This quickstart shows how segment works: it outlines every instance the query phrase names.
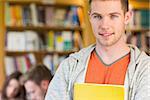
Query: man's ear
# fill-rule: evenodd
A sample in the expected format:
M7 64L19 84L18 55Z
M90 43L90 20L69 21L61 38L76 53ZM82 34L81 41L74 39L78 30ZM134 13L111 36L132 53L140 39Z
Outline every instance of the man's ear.
M90 17L91 10L90 11L89 9L88 14Z
M49 83L49 80L42 80L40 86L41 84L41 88L45 91L47 91Z
M129 23L132 18L133 12L131 9L130 11L126 12L125 15L125 22L124 22L126 26L128 23Z
M91 10L89 10L88 12L88 16L90 23L91 21Z

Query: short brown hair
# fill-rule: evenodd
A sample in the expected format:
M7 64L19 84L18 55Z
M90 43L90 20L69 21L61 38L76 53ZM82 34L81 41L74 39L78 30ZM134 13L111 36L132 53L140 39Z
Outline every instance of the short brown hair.
M129 10L129 4L128 0L121 0L122 7L125 13L126 12ZM89 0L89 4L91 5L91 2L94 0ZM102 0L105 1L107 0Z
M35 66L30 69L29 72L26 73L25 78L26 78L25 81L26 81L30 80L34 82L38 85L40 86L40 85L43 79L44 80L48 80L50 82L53 76L52 75L50 71L46 66L42 64L39 64Z

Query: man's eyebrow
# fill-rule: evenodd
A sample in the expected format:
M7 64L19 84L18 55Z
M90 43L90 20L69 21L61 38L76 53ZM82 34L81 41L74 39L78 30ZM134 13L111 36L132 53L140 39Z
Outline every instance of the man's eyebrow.
M120 13L116 12L113 12L109 13L109 15L122 15ZM95 12L91 14L93 15L97 15L102 16L102 15L96 12Z
M97 15L101 16L102 15L96 12L95 12L91 14L93 15Z
M121 15L121 14L117 12L113 12L108 14L113 15L115 14L116 15Z

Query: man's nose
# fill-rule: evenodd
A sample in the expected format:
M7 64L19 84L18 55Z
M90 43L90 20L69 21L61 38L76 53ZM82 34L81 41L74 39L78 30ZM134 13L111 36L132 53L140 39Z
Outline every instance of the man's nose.
M109 29L110 22L108 18L106 17L102 18L102 19L100 23L100 28L103 30L105 30Z

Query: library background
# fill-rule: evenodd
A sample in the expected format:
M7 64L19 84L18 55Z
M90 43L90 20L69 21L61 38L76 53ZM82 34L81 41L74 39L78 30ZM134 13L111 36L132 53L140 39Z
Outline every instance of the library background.
M71 53L75 52L95 42L94 38L88 18L88 12L87 14L88 6L88 0L66 0L49 0L0 0L0 60L0 91L7 75L9 75L16 70L18 70L24 73L29 70L31 66L38 63L42 63L46 65L52 72L54 74L60 62ZM126 30L127 38L127 42L138 46L142 50L146 51L147 54L150 55L150 12L149 13L150 8L150 4L149 0L130 0L130 9L132 9L134 14L131 22L128 26Z

